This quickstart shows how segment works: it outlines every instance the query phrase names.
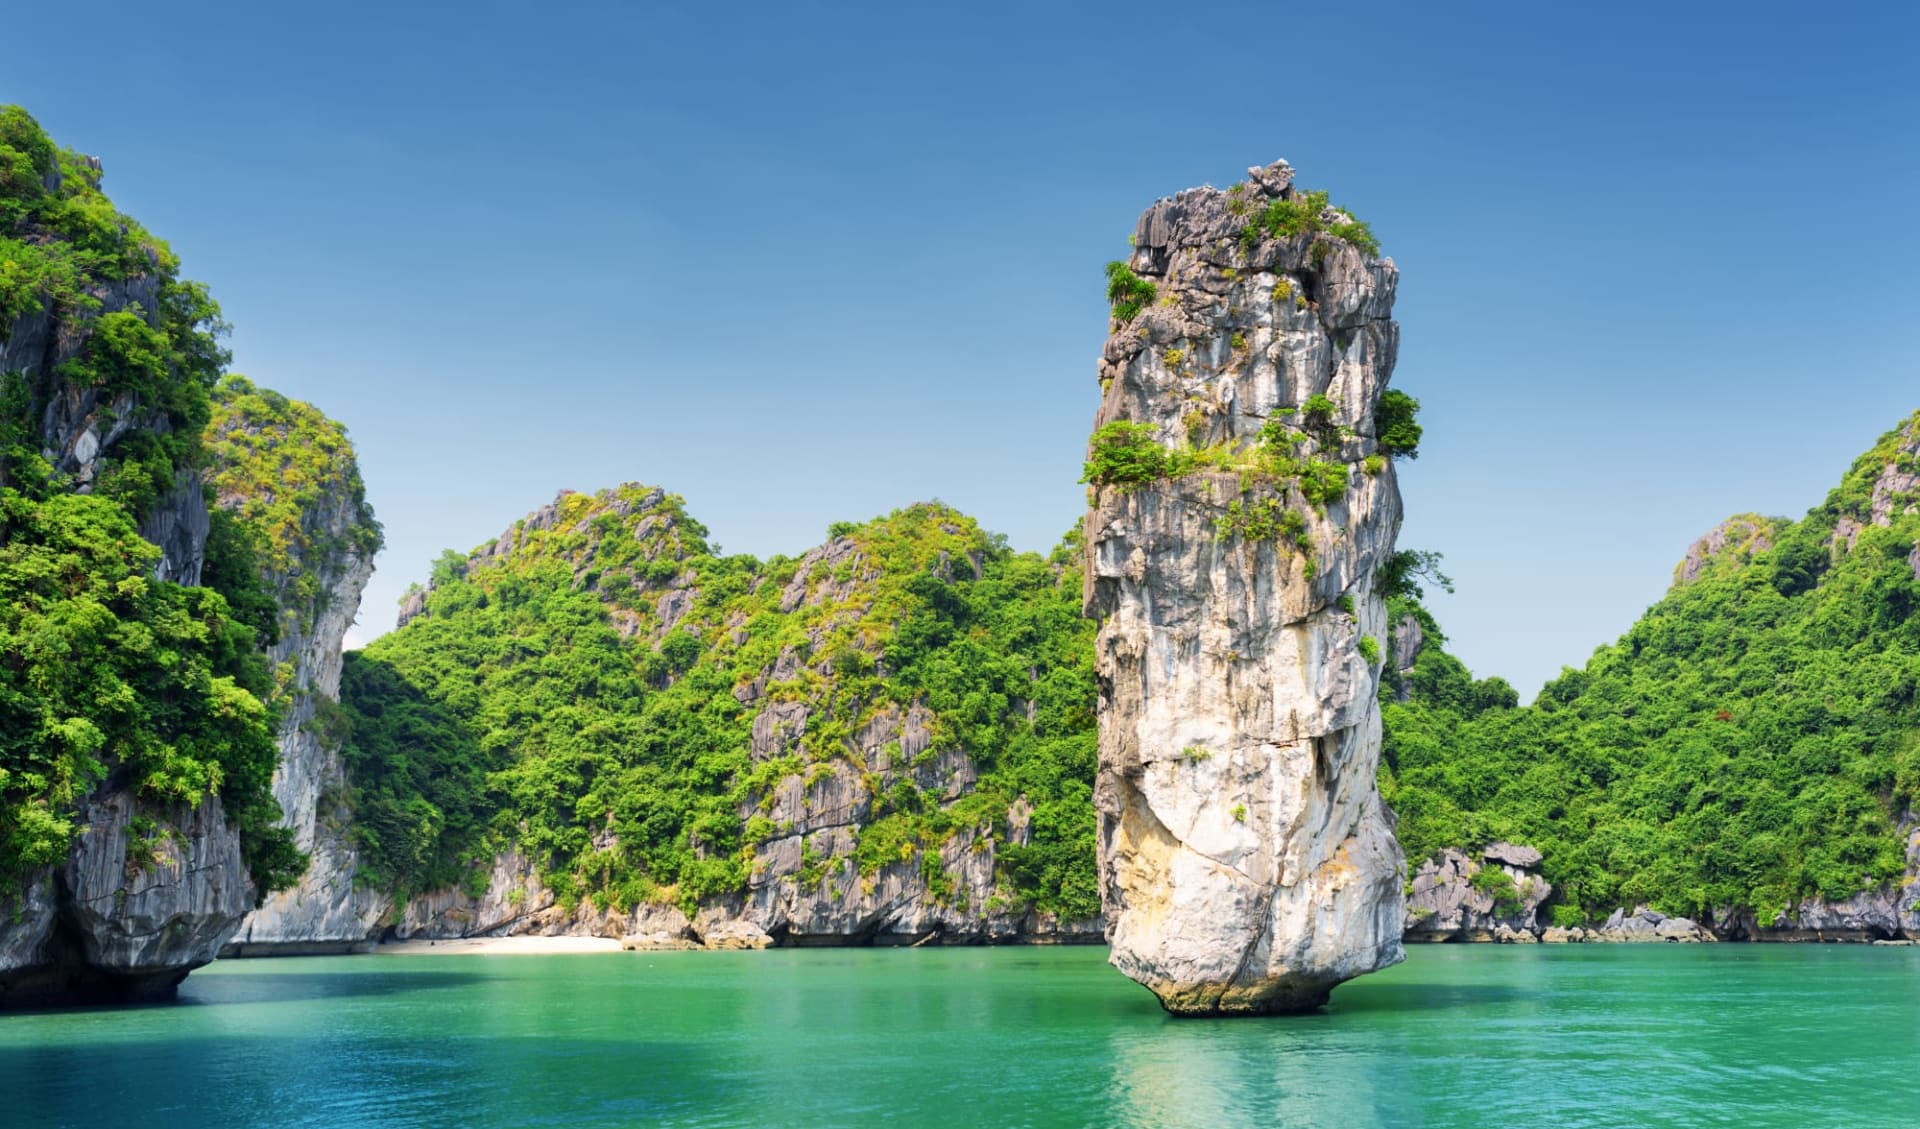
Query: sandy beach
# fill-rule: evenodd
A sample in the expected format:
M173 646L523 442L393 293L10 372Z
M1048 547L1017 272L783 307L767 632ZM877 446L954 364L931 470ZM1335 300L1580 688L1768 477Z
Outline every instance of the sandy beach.
M384 943L372 949L372 955L548 955L621 951L621 941L612 938L577 936L512 936L508 937L474 938L432 941L415 940Z

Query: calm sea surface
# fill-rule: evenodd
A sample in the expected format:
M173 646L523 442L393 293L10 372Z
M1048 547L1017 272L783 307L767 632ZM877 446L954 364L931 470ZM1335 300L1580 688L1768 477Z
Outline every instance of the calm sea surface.
M1920 1126L1920 950L1838 946L1477 946L1412 946L1406 964L1339 989L1322 1015L1262 1020L1174 1020L1104 962L1104 949L1015 948L450 957L379 956L222 962L190 976L173 1006L0 1015L0 1125L11 1126L856 1126L1508 1126L1559 1125Z

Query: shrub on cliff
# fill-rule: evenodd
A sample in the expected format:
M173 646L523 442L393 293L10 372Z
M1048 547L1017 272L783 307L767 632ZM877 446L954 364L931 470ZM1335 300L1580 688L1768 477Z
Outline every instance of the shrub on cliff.
M1111 306L1113 318L1122 323L1130 322L1155 299L1157 292L1155 285L1138 276L1124 261L1112 261L1105 267L1108 284L1106 293Z
M1269 200L1264 207L1253 212L1241 233L1242 245L1251 252L1264 239L1289 240L1303 234L1323 232L1351 244L1369 256L1379 256L1380 245L1367 224L1330 205L1328 192L1320 190L1294 193L1290 198Z
M1158 440L1152 425L1127 421L1116 421L1100 427L1091 438L1089 456L1083 468L1082 482L1097 485L1113 485L1125 488L1145 485L1168 476L1170 468L1170 453Z
M1382 396L1375 415L1377 441L1381 450L1391 457L1416 459L1423 430L1416 418L1421 405L1414 397L1396 389L1389 389Z

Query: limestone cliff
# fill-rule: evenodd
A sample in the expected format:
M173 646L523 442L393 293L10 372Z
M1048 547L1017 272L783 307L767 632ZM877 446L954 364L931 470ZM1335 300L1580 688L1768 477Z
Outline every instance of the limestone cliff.
M114 213L99 191L100 161L55 149L23 111L0 107L0 155L10 167L33 166L38 182L9 181L0 193L0 242L12 271L0 300L0 485L14 506L64 496L92 497L100 504L69 520L134 518L141 537L158 547L149 573L155 589L119 584L120 604L65 623L54 605L43 622L60 623L35 646L79 655L93 630L118 631L113 617L138 618L144 600L174 598L168 585L198 586L210 527L204 492L191 463L208 380L224 357L214 344L218 312L195 285L178 280L171 254L129 218ZM85 732L101 752L100 779L73 799L70 812L40 796L23 807L70 828L38 840L36 849L65 859L30 867L0 907L0 1005L163 996L192 968L208 962L255 899L238 829L215 791L186 802L147 786L115 751L151 735L127 714L36 719L10 709L0 722L31 749L54 750L62 733ZM75 527L62 518L41 531L0 519L0 544L11 556L52 544ZM36 751L11 774L0 772L9 799L46 770ZM0 815L7 845L33 838L15 819ZM76 590L81 558L68 556L68 591ZM74 216L92 216L106 227L76 232ZM196 657L180 654L165 666L188 671ZM71 250L83 238L92 248L85 256ZM130 638L116 635L110 647L127 648ZM185 687L205 694L207 681Z
M1158 202L1141 217L1131 259L1108 269L1116 318L1099 367L1103 395L1089 460L1086 609L1103 623L1098 636L1100 865L1113 963L1179 1013L1294 1012L1323 1004L1334 984L1401 960L1402 858L1374 782L1381 740L1377 696L1386 615L1376 579L1392 558L1401 512L1384 398L1399 342L1392 311L1397 271L1353 218L1294 186L1292 169L1281 161L1226 190L1199 188Z
M262 576L277 608L277 638L266 651L275 673L280 756L271 787L296 845L310 860L296 886L271 893L242 923L230 951L332 951L355 946L390 908L386 898L353 882L359 860L348 833L347 788L339 751L338 703L344 635L353 622L381 540L345 429L313 408L229 375L215 390L214 412L205 437L211 460L206 475L216 505L253 531L262 543Z

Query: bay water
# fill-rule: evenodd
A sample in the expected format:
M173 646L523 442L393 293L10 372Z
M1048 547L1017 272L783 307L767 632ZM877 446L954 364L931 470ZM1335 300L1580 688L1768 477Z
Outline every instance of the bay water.
M787 1126L1920 1126L1920 949L1849 945L1410 946L1407 963L1339 988L1323 1012L1298 1018L1174 1020L1092 948L841 949L557 955L364 956L219 962L190 976L174 1004L0 1015L0 1126L49 1126Z

